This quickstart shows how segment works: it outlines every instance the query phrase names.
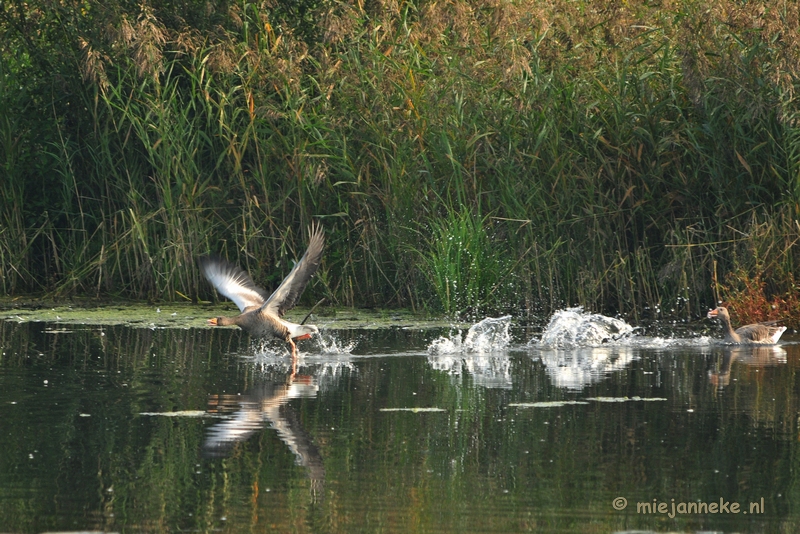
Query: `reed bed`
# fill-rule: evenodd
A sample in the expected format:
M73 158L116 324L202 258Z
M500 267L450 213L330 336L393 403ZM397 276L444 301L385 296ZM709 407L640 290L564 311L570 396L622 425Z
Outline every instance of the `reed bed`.
M350 306L401 306L454 315L506 312L539 316L570 304L640 320L701 315L719 299L737 307L777 308L792 321L800 315L794 292L800 230L800 140L796 95L800 49L797 5L776 1L747 5L731 0L616 3L609 1L300 2L273 7L254 3L227 3L180 14L172 4L87 3L89 11L41 0L3 5L1 14L0 115L0 271L5 294L112 295L155 300L211 298L193 263L198 255L216 251L245 266L262 284L274 286L304 249L308 223L321 218L329 239L319 278L305 297Z

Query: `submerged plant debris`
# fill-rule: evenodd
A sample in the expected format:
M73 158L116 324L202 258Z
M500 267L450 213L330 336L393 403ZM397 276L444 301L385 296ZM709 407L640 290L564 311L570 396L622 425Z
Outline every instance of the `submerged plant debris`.
M199 410L181 410L183 411L163 412L140 412L139 415L148 416L182 417L200 418L205 417L219 417L219 416L205 411Z
M542 408L557 407L569 405L586 405L590 403L583 401L573 401L565 400L563 401L546 401L526 403L510 403L509 406L511 407L530 408Z
M414 413L437 412L445 412L446 410L442 408L430 407L402 407L400 408L381 408L380 411L383 412L410 412Z
M669 399L658 397L654 397L644 398L636 396L631 397L592 397L585 399L587 400L599 402L613 403L635 401L641 401L645 402L650 401L666 401Z
M542 401L534 402L511 403L507 406L522 408L544 408L557 407L571 405L588 405L590 401L610 403L617 403L633 401L666 401L669 399L658 397L646 398L635 396L631 397L590 397L583 400Z
M42 322L61 324L102 325L121 325L146 328L208 328L207 319L222 315L236 315L240 312L235 306L228 304L217 305L182 303L149 304L133 303L99 305L61 305L43 306L34 304L18 305L11 301L0 302L0 320ZM419 329L450 327L464 327L464 324L445 319L419 315L407 310L396 310L341 308L330 308L317 309L308 320L321 328L346 329L377 329L386 328ZM286 317L291 320L300 321L309 313L309 309L295 308ZM68 333L67 329L52 327L49 332Z

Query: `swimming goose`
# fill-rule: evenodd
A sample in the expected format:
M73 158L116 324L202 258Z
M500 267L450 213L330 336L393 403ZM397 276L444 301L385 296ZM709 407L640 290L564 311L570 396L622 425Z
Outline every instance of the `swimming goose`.
M300 260L271 295L256 285L248 274L237 266L219 257L213 256L204 256L199 259L199 265L204 276L220 293L233 301L243 313L234 317L218 317L207 320L209 324L219 326L236 325L256 337L274 337L286 341L291 347L293 358L298 354L294 340L308 339L320 330L315 326L292 323L282 318L287 311L294 307L310 279L319 267L324 243L324 235L321 227L317 224L312 224L309 230L310 236L308 248Z
M782 334L787 328L783 326L779 327L769 322L746 325L735 330L731 327L729 312L725 307L718 307L708 312L707 317L711 319L717 318L722 322L725 333L725 341L729 343L763 343L761 344L777 343Z

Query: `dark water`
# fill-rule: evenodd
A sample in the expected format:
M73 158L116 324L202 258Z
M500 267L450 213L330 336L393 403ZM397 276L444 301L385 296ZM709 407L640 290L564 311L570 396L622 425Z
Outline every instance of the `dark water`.
M350 355L306 341L295 375L282 346L254 347L247 336L230 329L157 329L0 322L0 532L99 530L139 532L199 531L250 532L573 532L655 531L794 532L800 527L800 452L798 428L800 346L789 339L777 348L731 348L694 342L543 351L526 347L527 335L518 331L512 348L488 354L459 353L428 356L426 349L440 331L395 329L326 332L340 347L356 341Z

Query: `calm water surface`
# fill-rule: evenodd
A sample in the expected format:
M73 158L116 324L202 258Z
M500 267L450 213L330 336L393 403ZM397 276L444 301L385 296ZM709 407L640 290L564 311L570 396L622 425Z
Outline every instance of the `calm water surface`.
M455 339L455 333L438 329L323 330L322 342L300 342L301 356L294 374L283 345L254 345L248 336L234 329L162 328L0 321L0 532L97 530L127 532L209 531L240 532L586 532L646 531L795 532L800 528L800 449L798 429L800 346L790 335L777 347L731 349L699 338L637 340L592 348L551 349L527 344L532 334L516 327L510 346L474 353L462 347L430 354L435 338Z

